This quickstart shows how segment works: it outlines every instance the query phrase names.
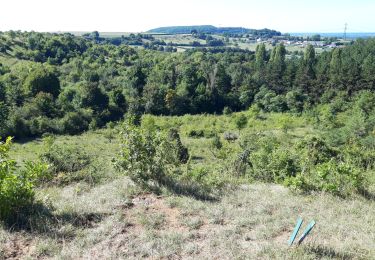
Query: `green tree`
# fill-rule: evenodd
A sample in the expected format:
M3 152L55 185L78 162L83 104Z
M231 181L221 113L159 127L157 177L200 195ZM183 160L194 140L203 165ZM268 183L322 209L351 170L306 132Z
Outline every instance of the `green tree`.
M256 50L255 56L257 68L259 69L264 68L267 60L267 54L266 47L264 43L257 45Z
M286 64L285 65L285 60L286 50L284 45L280 44L273 49L270 59L268 67L268 72L267 79L268 77L268 82L272 89L276 91L277 93L281 93L285 89L284 87L284 83L283 78L285 74Z
M342 50L339 48L335 48L332 53L332 57L330 63L330 83L332 87L342 89L343 82L342 81Z
M315 72L315 66L316 62L315 51L314 47L312 45L308 45L305 50L303 59L300 62L296 77L296 85L300 88L306 93L311 93L314 88L315 78L316 77Z
M265 72L267 60L267 53L266 48L264 43L257 45L256 50L255 56L256 74L255 78L259 81L262 82L264 82L265 78Z
M60 91L60 82L57 76L50 67L42 66L38 66L31 71L25 80L23 84L25 90L28 95L35 96L40 92L50 93L55 99L59 95Z
M40 112L46 116L50 117L54 117L56 113L56 107L52 94L41 92L39 92L36 96L32 101L32 102L37 108Z
M108 97L98 86L96 83L86 82L82 82L82 83L78 85L78 93L77 93L80 106L80 107L85 108L90 108L94 109L95 112L101 111L108 107L109 98Z
M364 88L366 89L375 90L375 58L373 54L369 54L365 59L363 62L362 69L362 83Z

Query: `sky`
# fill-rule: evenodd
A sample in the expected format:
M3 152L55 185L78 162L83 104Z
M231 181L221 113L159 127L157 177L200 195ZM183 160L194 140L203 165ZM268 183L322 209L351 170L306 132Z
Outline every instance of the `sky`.
M49 32L64 31L92 31L96 30L100 32L143 32L160 26L189 25L239 26L256 29L267 28L278 30L284 33L303 32L319 32L323 33L344 31L344 24L348 23L348 32L375 32L375 26L374 12L375 8L375 0L241 0L133 0L3 0L0 6L0 31L13 30Z

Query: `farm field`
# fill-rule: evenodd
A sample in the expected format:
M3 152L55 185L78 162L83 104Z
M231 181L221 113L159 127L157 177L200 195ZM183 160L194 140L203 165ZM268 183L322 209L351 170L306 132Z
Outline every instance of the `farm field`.
M206 40L199 39L190 34L165 34L149 33L145 33L145 35L150 35L156 40L174 44L177 48L179 52L183 52L190 49L197 48L193 46L185 46L194 42L198 42L203 45L206 45ZM229 42L227 42L225 46L229 48L237 48L245 50L249 50L255 52L257 46L262 43L247 40L242 38L235 38L229 37ZM127 37L132 33L126 32L100 32L100 36L106 38L111 39L111 38L124 36ZM303 52L306 46L286 45L285 47L288 52ZM328 48L315 47L316 54L319 54L325 51L332 51ZM267 50L271 50L277 45L273 46L272 44L265 42L266 48ZM226 40L222 35L215 35L215 33L212 37L217 39ZM78 36L82 36L85 32L70 32L73 34ZM136 46L140 49L142 47ZM213 48L211 47L205 47L208 48Z

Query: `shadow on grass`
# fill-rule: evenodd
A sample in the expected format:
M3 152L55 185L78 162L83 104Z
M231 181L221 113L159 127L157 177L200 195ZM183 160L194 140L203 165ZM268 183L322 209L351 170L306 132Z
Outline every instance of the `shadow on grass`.
M74 228L91 228L95 226L95 224L100 222L105 218L107 214L87 213L65 212L61 214L56 214L52 212L52 210L41 203L35 203L25 208L24 208L17 213L3 221L4 227L11 232L15 232L22 231L34 234L57 238L65 238L63 239L71 238L75 236ZM68 227L74 227L73 229Z
M371 192L366 189L361 189L360 191L359 189L359 194L364 198L370 201L375 201L375 193L373 192Z
M191 197L197 200L214 202L219 200L217 196L214 196L212 190L197 183L185 182L180 181L175 179L171 177L164 176L162 181L158 181L158 186L152 185L148 185L146 188L153 192L159 194L161 193L161 188L164 188L173 193L173 194Z
M200 156L191 156L191 160L197 161L201 161L205 159L204 157Z
M16 136L13 140L15 143L20 144L25 144L32 141L39 140L41 139L37 137L26 137L16 138Z
M332 259L353 259L354 257L353 255L348 253L342 252L338 252L331 248L325 246L319 245L315 245L311 246L305 246L304 251L306 252L314 255L316 259L327 259L325 258Z

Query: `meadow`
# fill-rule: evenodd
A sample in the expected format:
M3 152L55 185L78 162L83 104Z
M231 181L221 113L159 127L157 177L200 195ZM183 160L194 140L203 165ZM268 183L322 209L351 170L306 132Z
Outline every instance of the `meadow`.
M328 192L313 191L306 193L292 190L284 185L256 180L248 175L234 176L231 172L230 160L226 160L212 148L212 139L218 135L225 153L241 151L241 142L255 133L273 136L283 141L283 148L308 137L319 135L321 130L315 126L310 116L284 113L266 113L255 116L252 110L228 115L143 116L142 127L155 127L159 130L177 128L183 145L188 148L190 159L187 165L180 166L183 172L193 172L197 182L218 186L215 190L203 191L207 196L197 196L197 193L180 192L163 187L157 194L141 188L113 166L120 151L122 125L111 125L104 129L88 131L80 135L72 136L67 135L20 141L13 145L10 156L22 165L24 160L37 160L51 150L48 144L49 139L58 148L68 165L56 171L53 180L40 186L36 192L36 200L27 217L20 215L17 224L5 225L0 228L0 259L137 259L141 258L156 259L369 259L375 258L375 250L373 245L375 230L375 204L374 200L375 183L370 178L366 193L356 193L344 198ZM305 225L313 218L317 223L312 232L300 246L288 247L287 241L291 234L298 216L304 217ZM236 119L242 114L248 118L246 125L239 130ZM224 139L229 131L239 139L228 141ZM71 165L82 165L78 169Z

